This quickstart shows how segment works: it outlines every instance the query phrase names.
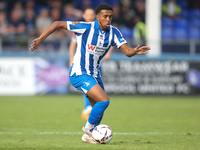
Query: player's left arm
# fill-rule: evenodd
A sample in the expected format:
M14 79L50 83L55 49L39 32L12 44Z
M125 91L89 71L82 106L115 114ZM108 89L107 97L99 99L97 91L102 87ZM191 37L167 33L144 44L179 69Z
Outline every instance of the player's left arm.
M104 58L104 60L109 60L111 56L111 54L113 50L114 47L111 47L111 48L107 53Z
M146 46L139 47L141 46L139 44L138 46L134 48L130 48L127 44L124 44L120 46L121 51L128 57L131 57L137 54L146 54L150 52L148 52L150 49L150 47Z

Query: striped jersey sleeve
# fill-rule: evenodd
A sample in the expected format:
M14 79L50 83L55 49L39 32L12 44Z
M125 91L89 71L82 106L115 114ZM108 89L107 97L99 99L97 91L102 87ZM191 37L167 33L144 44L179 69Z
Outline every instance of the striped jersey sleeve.
M117 28L113 27L113 33L114 35L113 39L114 37L113 42L113 46L117 46L115 47L120 48L120 46L126 43L127 43L125 39L124 39L122 34L121 33Z
M87 29L89 24L85 22L77 22L67 21L67 29L70 31L72 31L76 33L84 33L86 29Z

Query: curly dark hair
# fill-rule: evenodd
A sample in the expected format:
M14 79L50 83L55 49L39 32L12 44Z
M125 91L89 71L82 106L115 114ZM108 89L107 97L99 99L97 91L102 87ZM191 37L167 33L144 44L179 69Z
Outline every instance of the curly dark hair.
M96 14L97 14L102 10L109 10L113 11L112 5L111 7L109 4L103 3L101 4L99 4L96 9Z

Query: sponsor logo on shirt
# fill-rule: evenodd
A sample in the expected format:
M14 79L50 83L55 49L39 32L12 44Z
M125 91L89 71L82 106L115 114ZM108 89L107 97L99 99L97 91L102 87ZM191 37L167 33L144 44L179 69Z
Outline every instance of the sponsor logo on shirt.
M104 54L107 49L106 47L99 46L95 46L88 44L88 48L87 49L89 53L94 54L100 55L100 56ZM101 44L102 44L102 43L101 42ZM99 44L98 43L98 45L99 45Z
M96 46L95 46L88 44L88 50L94 51L94 50Z

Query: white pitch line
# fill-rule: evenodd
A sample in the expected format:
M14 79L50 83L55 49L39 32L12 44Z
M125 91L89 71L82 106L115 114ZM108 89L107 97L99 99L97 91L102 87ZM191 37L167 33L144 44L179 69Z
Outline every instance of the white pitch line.
M21 135L25 134L46 135L55 135L53 134L57 135L55 134L60 135L76 135L83 134L83 132L33 132L31 133L27 132L29 133L25 132L0 132L0 135ZM139 133L133 133L117 132L112 133L115 135L185 135L190 134L192 135L196 134L194 135L199 135L200 133L179 133L165 132L163 133L159 132L155 132Z

